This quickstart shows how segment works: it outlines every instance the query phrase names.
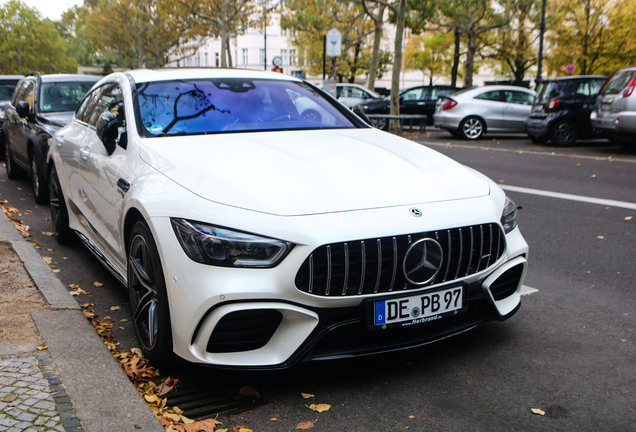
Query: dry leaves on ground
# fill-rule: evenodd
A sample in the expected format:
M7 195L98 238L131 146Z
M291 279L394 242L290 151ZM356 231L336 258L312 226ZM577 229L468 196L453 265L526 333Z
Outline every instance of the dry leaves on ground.
M316 412L323 412L328 411L331 407L331 405L327 404L312 404L308 407L311 409Z
M302 422L297 425L296 429L301 430L307 430L313 428L314 424L312 421L304 421L306 422Z

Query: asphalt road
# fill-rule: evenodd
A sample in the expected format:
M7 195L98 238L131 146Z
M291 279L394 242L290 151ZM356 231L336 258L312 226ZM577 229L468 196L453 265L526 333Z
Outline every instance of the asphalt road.
M243 425L255 431L292 431L299 422L314 421L312 431L611 431L633 431L636 424L636 334L636 272L634 268L636 209L636 151L611 146L602 140L589 140L569 148L540 147L521 137L490 137L474 142L455 140L445 133L435 132L412 138L486 174L502 186L519 207L519 225L531 249L525 285L537 291L524 297L520 311L511 320L484 325L466 334L416 350L364 359L305 365L283 372L254 373L209 371L194 367L181 366L190 373L207 375L209 386L255 386L266 402L241 413L219 416L226 426ZM32 239L43 256L52 257L52 267L65 285L77 284L91 294L76 297L80 303L94 302L96 314L115 320L114 336L125 350L135 345L125 291L80 244L63 247L45 233L50 231L48 208L34 205L28 180L8 181L3 169L0 173L0 197L21 211L23 222L31 227ZM328 412L318 413L307 408L312 402L332 405ZM314 394L315 398L303 400L301 392ZM546 415L532 414L532 408L542 409Z

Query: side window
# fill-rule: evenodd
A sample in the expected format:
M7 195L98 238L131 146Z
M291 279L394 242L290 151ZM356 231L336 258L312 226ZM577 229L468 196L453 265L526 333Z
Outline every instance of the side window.
M524 92L507 90L504 91L505 101L509 103L528 105L531 105L534 97L530 94Z
M33 108L34 98L34 94L35 82L31 79L27 79L22 82L22 84L16 93L15 103L20 102L26 101L31 109Z
M449 88L432 88L431 91L431 98L429 99L435 99L435 100L442 96L445 96L453 92L453 89Z
M96 94L99 93L99 89L98 89L86 95L84 99L78 107L75 114L75 118L81 122L88 123L87 120L94 105L91 102Z
M402 97L404 101L412 101L421 100L424 89L420 88L410 90L404 93L403 93Z
M474 97L476 99L494 101L501 102L502 100L500 93L500 91L489 91L484 93L483 93Z

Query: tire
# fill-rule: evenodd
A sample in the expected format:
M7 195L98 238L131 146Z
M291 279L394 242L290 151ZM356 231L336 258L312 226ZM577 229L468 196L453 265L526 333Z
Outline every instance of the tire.
M73 242L75 238L75 234L69 226L69 221L68 212L55 167L52 167L50 171L49 180L49 203L51 219L54 235L59 244L69 244Z
M384 131L388 131L389 129L389 120L385 118L373 118L375 119L371 119L371 125L376 128Z
M38 204L47 204L49 201L49 193L48 186L46 180L45 174L41 172L40 165L38 162L37 158L34 153L31 157L31 180L35 202Z
M13 180L20 179L24 175L24 171L16 165L12 154L9 146L6 146L5 166L8 178Z
M550 132L550 140L553 146L569 146L573 145L576 141L578 134L576 129L576 125L572 122L568 120L561 120L556 123L552 128Z
M483 136L485 130L485 126L484 121L477 117L468 117L461 122L458 132L460 133L463 138L470 140L475 140Z
M169 365L174 359L168 301L162 267L156 245L148 227L144 222L138 221L133 226L127 242L128 248L127 282L133 323L137 340L145 357L157 365Z
M4 132L2 128L0 126L0 161L3 160L5 160L5 153L6 155L5 146L5 141Z
M528 136L530 140L534 143L540 144L544 144L548 141L548 137L546 136L539 136L531 135L529 134Z
M319 112L316 111L312 109L309 109L304 111L301 115L303 119L315 122L322 122L322 117Z

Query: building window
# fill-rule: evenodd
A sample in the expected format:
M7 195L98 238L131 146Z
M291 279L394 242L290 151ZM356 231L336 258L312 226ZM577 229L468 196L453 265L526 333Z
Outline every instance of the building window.
M289 64L291 65L295 65L296 63L296 50L294 49L290 49L289 52Z
M205 52L205 66L208 67L209 65L209 53L207 52Z
M283 65L287 65L289 64L288 59L288 50L286 49L281 49L281 62Z
M220 66L220 56L218 52L215 52L215 66L218 67Z
M265 63L265 51L262 47L260 50L260 57L259 64L264 65Z
M243 65L247 65L248 63L248 50L247 48L243 48L242 51L242 63Z

